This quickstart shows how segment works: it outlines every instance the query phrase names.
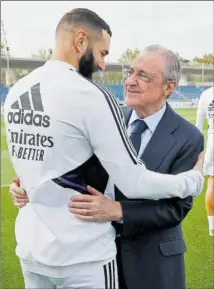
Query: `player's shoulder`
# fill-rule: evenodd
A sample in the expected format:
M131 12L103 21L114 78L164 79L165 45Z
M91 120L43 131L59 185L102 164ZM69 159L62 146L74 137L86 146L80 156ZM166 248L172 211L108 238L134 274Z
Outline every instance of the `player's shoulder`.
M37 68L32 71L15 82L12 87L11 87L9 92L11 92L19 90L26 89L27 85L31 83L36 76L37 75L39 74L42 69L42 67L39 67Z
M86 78L82 76L82 75L77 72L78 73L76 73L79 78L80 83L81 81L82 86L81 88L91 92L94 94L95 93L99 95L100 94L104 94L102 95L109 94L109 93L104 87L99 84L95 82L91 79Z
M113 96L106 88L102 86L90 79L87 79L77 72L75 72L74 78L77 80L78 86L72 84L73 88L73 89L78 90L79 93L84 95L87 96L88 99L97 101L101 102L103 100L107 100L107 102L109 98L113 99Z
M41 68L38 68L36 69L20 79L13 84L10 88L7 95L5 102L5 108L7 104L14 100L14 98L17 98L17 95L21 95L26 93L28 88L28 85L29 87L31 82L32 76Z

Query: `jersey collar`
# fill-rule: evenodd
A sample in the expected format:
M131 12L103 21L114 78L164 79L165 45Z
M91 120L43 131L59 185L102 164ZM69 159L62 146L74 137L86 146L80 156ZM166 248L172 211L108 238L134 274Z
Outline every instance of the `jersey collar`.
M60 67L64 66L64 67L72 70L77 71L77 70L74 66L67 62L59 60L51 59L52 60L48 60L45 64L46 65L53 65L51 64L62 66Z

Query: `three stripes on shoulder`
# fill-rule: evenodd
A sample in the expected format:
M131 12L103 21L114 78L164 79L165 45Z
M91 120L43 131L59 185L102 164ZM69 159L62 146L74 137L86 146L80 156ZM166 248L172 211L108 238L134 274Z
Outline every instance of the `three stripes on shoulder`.
M41 98L40 88L40 84L39 83L31 87L32 105L31 104L30 100L30 96L29 92L26 92L19 97L20 99L20 105L18 100L15 101L11 106L12 109L18 109L29 110L33 110L43 112L44 110ZM33 109L32 107L33 104Z

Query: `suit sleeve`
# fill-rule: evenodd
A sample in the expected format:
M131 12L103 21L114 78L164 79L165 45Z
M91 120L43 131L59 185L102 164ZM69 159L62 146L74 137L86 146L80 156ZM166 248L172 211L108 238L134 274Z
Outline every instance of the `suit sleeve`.
M122 112L117 103L114 97L104 91L97 93L94 98L88 93L87 97L91 100L88 104L84 115L85 127L85 132L94 152L109 175L118 188L129 198L142 198L159 200L158 199L177 197L184 198L190 195L197 195L201 192L203 185L203 177L200 171L193 170L173 176L157 173L147 170L144 164L136 157L136 153L127 135L124 119L122 121Z
M184 198L186 199L175 198L156 201L148 200L136 200L138 201L130 200L123 201L121 202L123 213L123 224L120 228L121 233L125 236L138 234L146 229L149 230L154 230L173 227L181 223L191 209L193 204L193 198L191 197ZM186 170L190 169L195 163L197 161L198 155L204 148L204 140L202 134L197 141L193 143L187 143L180 153L179 157L177 159L173 164L170 170L170 174L177 174Z

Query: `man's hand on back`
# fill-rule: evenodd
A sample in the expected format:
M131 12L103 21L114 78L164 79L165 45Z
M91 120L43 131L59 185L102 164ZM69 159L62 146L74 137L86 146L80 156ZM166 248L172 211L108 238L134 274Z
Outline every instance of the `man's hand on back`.
M68 208L70 212L74 214L78 219L101 222L112 221L122 221L122 208L120 203L108 199L101 193L92 187L88 186L88 192L92 195L76 195L72 197L68 204ZM29 201L26 193L20 186L19 178L15 178L10 186L10 194L14 204L17 208L21 208L25 206Z
M88 191L91 195L76 195L72 197L68 204L69 210L71 212L79 219L84 220L101 222L112 221L121 221L122 217L122 208L120 203L110 200L107 198L101 193L95 189L89 186L87 187Z

